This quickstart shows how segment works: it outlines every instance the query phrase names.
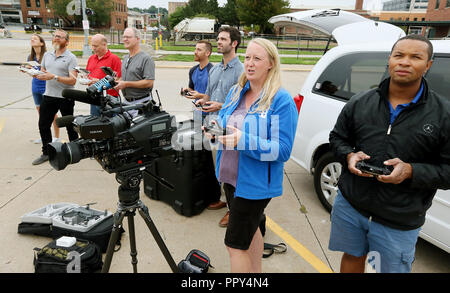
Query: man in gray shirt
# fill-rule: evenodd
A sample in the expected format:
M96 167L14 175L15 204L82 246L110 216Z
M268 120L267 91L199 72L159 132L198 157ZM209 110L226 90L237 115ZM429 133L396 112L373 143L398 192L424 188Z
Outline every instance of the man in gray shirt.
M212 115L216 116L217 112L221 109L227 95L232 86L238 83L239 78L245 68L240 61L236 53L241 40L240 32L235 27L220 27L217 42L217 51L223 54L222 62L214 66L209 73L207 89L204 95L195 91L191 92L194 97L199 99L196 103L202 105L202 111L210 114L206 120L214 120ZM226 203L220 201L220 193L217 199L215 196L207 209L218 209L226 206ZM220 221L218 226L225 227L228 225L229 210ZM218 150L213 150L212 152L214 164L217 151Z
M236 28L230 27L220 27L217 42L217 52L224 54L221 63L217 64L210 70L209 75L207 88L205 94L203 94L196 92L191 92L194 97L199 99L196 103L202 104L204 112L213 113L219 111L221 108L229 91L233 85L237 84L238 80L244 69L244 67L236 53L241 40L240 33Z
M134 28L126 28L123 34L123 40L125 48L129 50L129 54L125 55L122 62L121 75L121 79L115 88L122 91L125 98L124 104L129 104L144 103L148 101L152 98L151 94L155 78L155 65L153 59L146 53L140 50L140 32ZM128 112L133 116L137 114L137 110Z
M66 31L58 29L53 34L52 44L54 48L54 52L46 52L41 63L41 70L45 73L35 76L40 80L46 80L46 90L41 103L39 121L39 127L42 143L42 155L32 162L33 165L38 165L48 161L48 144L52 142L51 125L57 112L60 111L62 116L73 115L75 102L72 100L62 98L62 90L73 88L76 83L77 73L75 69L77 65L77 59L67 48L69 40L69 36ZM66 127L68 135L70 141L77 139L78 135L71 125Z

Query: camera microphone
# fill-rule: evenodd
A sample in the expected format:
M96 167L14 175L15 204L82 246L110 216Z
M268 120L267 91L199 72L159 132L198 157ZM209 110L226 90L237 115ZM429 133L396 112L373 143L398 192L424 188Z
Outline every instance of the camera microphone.
M99 106L101 105L100 100L96 98L94 99L90 94L85 91L76 90L72 89L64 89L62 92L62 96L69 99L85 103Z
M59 128L66 127L71 125L75 117L72 115L66 115L68 116L64 116L56 118L55 122L56 124Z

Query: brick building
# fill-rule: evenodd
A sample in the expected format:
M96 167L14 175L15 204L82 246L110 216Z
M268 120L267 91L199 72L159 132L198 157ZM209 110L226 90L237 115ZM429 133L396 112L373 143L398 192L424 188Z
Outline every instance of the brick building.
M188 4L187 0L184 2L168 2L168 15L169 15L174 12L175 12L176 8L181 7L183 7L187 5Z
M21 7L23 20L23 24L24 23L32 24L31 23L43 25L53 25L59 21L54 17L54 13L50 8L50 0L20 0Z
M113 11L111 12L110 21L110 27L117 30L124 30L127 26L128 28L128 19L127 12L128 14L127 4L127 0L113 0Z
M53 0L20 0L23 22L30 24L32 23L37 24L53 26L57 24L61 26L66 26L65 22L62 17L55 16L51 6ZM107 28L113 27L111 28L123 30L127 25L127 0L106 0L113 3L113 9L110 15L110 23Z
M439 38L442 37L450 36L450 0L429 0L429 3L426 15L425 17L426 21L430 22L430 25L428 29L428 33L429 37Z

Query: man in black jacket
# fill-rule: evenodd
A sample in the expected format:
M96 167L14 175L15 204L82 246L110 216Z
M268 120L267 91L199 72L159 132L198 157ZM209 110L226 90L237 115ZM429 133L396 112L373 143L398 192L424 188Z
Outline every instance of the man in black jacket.
M378 88L354 96L343 109L330 136L331 149L344 166L339 182L339 192L333 206L331 231L329 249L344 252L341 262L341 272L364 272L367 254L374 251L381 262L381 272L410 272L420 227L424 224L426 211L430 206L437 189L450 189L450 99L439 96L429 88L423 76L431 66L433 50L432 45L426 38L416 35L410 35L400 39L394 44L389 59L389 78L383 81ZM363 172L355 167L359 160L380 167L388 166L392 171L390 175L373 176Z

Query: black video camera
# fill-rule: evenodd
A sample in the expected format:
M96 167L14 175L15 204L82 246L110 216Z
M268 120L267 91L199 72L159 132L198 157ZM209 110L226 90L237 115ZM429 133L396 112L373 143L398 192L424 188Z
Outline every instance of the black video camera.
M86 92L68 89L62 92L63 97L101 106L101 116L81 116L71 117L65 126L72 124L81 138L68 143L49 143L49 162L55 170L62 170L69 164L74 164L85 158L94 157L108 173L113 173L142 168L151 164L154 159L165 155L172 150L171 141L172 135L177 130L175 117L161 110L161 102L158 106L153 100L143 104L124 106L114 97L106 95L106 91L114 86L113 80L108 74L105 78L88 88ZM140 115L133 118L125 111L138 110Z

